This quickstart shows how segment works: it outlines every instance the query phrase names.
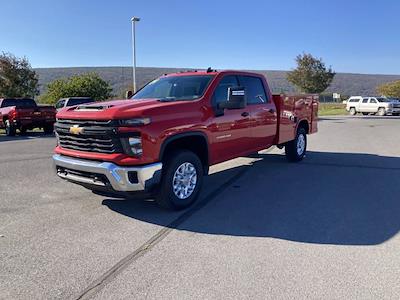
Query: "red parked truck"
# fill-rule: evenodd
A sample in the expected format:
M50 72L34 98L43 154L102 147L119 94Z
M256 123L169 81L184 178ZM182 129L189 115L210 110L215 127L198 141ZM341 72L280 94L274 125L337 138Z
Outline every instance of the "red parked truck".
M53 126L55 122L56 111L54 107L48 106L38 106L33 99L25 98L7 98L5 99L0 99L0 128L5 128L6 134L13 137L18 129L23 134L28 130L36 128L42 128L47 135L53 133Z
M230 159L251 154L274 145L285 148L287 158L291 161L301 161L305 155L307 143L307 134L317 132L318 95L272 95L265 77L259 74L237 71L224 71L218 72L210 69L202 72L184 72L165 75L149 83L128 100L120 100L79 106L66 109L58 113L55 128L58 143L53 158L58 176L69 181L82 185L94 191L105 194L109 192L123 195L139 191L152 191L159 206L174 209L180 209L191 205L198 197L204 176L208 173L209 166Z

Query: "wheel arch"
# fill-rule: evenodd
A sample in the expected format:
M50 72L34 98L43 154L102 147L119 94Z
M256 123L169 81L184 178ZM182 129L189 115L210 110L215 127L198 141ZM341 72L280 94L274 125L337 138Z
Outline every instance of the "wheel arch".
M299 121L296 128L296 132L297 132L299 128L304 128L306 130L306 134L309 134L310 130L310 125L307 119L303 119Z
M162 143L160 150L159 157L160 161L163 161L168 154L175 150L181 149L185 149L194 152L200 159L202 163L205 174L208 174L209 164L210 159L208 138L205 133L198 131L191 131L193 132L188 132L176 134L169 137Z

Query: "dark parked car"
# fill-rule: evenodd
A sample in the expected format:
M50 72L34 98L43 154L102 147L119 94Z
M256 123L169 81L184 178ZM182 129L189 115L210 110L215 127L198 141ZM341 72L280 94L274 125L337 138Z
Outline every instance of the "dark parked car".
M92 98L88 97L70 97L68 98L62 98L58 100L55 106L57 110L58 111L66 107L78 105L87 103L91 103L95 101Z

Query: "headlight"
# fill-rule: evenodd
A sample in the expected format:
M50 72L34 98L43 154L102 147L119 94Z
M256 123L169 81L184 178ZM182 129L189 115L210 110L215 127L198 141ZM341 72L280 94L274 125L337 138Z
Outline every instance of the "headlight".
M137 126L146 125L150 123L151 122L150 118L136 118L132 119L120 120L119 122L121 126Z
M141 137L131 137L127 139L129 140L128 141L129 147L133 155L137 156L141 156L143 151L142 148L142 144Z

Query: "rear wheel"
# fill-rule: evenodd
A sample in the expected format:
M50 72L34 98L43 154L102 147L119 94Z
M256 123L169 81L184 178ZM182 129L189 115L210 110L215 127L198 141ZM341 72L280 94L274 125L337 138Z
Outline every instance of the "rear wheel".
M356 113L357 113L355 108L353 107L351 108L350 109L349 113L350 111L350 115L356 115Z
M385 116L386 114L385 108L381 107L380 109L379 107L377 114L380 116Z
M307 144L307 139L306 130L303 128L299 128L296 135L295 139L287 143L285 147L285 153L288 160L292 162L296 162L301 161L304 157L306 152Z
M202 185L203 177L203 166L198 156L192 152L184 150L179 150L179 151L171 153L164 162L162 179L156 197L156 201L162 208L178 210L185 208L194 203L198 197Z
M5 120L5 125L6 135L9 136L15 136L16 132L16 127L12 124L11 123L9 120Z
M22 126L22 127L19 128L19 131L21 135L25 135L27 131L27 128Z
M48 125L45 125L43 129L44 129L44 133L47 134L52 134L54 130L54 128L52 124Z

